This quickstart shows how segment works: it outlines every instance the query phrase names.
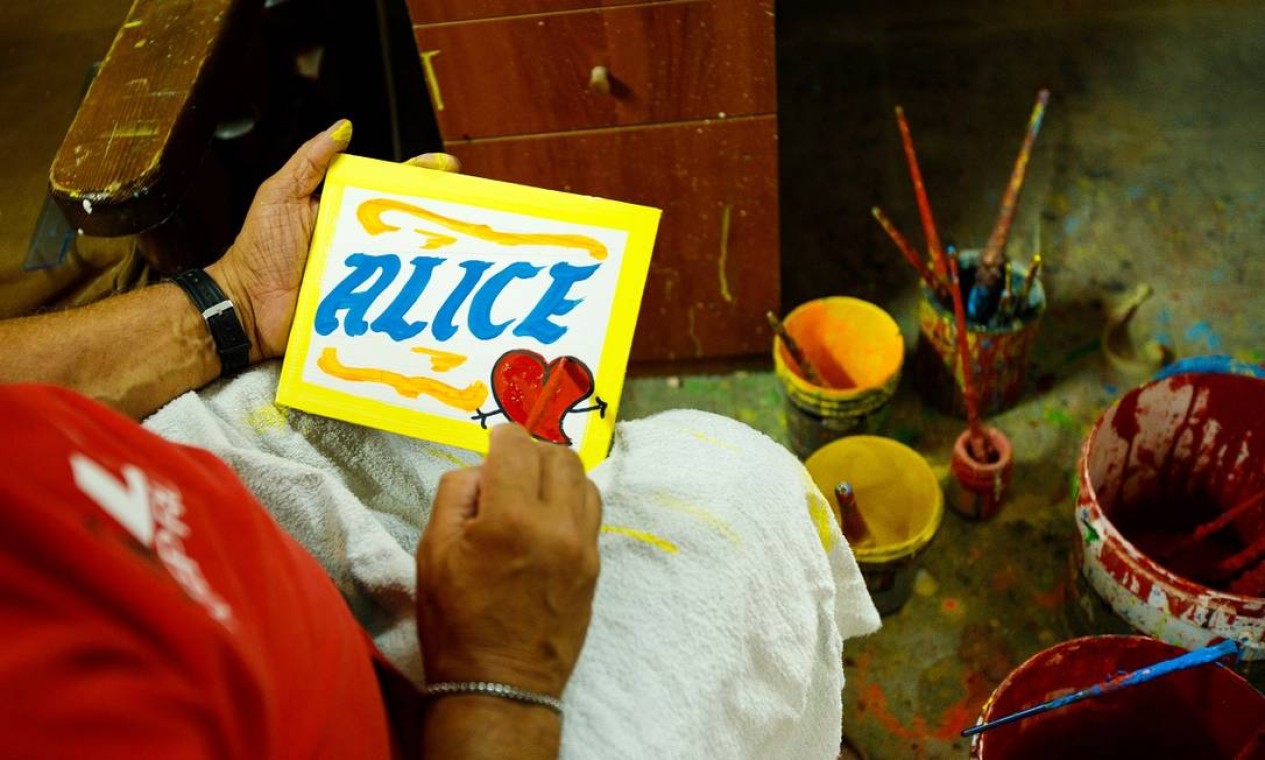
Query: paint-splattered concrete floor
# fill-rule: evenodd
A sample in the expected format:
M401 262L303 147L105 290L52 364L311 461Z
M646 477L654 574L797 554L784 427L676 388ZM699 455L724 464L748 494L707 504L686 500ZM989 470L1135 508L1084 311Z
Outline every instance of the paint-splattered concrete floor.
M922 239L891 108L903 102L918 144L925 179L941 228L964 247L986 239L1037 88L1054 91L1011 241L1010 254L1026 263L1039 233L1051 303L1031 362L1027 390L1019 407L991 419L1014 443L1016 464L1011 494L998 518L971 524L951 511L925 555L912 599L877 635L848 647L844 730L870 758L964 758L968 743L958 737L996 684L1024 658L1058 641L1095 630L1118 630L1114 620L1083 621L1067 568L1073 538L1072 475L1083 437L1099 413L1133 383L1111 372L1100 349L1104 309L1142 282L1155 288L1131 329L1137 341L1160 340L1181 356L1218 352L1260 363L1265 283L1265 100L1259 96L1258 72L1265 70L1265 9L1245 3L1123 3L1105 11L1099 4L990 3L981 1L949 4L780 4L778 17L784 308L824 295L854 295L877 302L898 318L911 351L917 334L914 276L868 214L879 203L915 241ZM628 385L622 415L629 418L689 405L734 416L786 443L780 388L770 372L638 379ZM949 450L964 424L925 407L905 376L883 432L922 452L945 478Z
M1039 233L1051 302L1033 358L1026 395L1018 408L992 419L1016 444L1015 480L1005 510L991 522L971 525L951 512L924 557L915 593L902 611L887 618L882 632L848 647L845 731L871 758L963 758L967 750L957 731L972 720L989 692L1022 658L1085 629L1070 616L1067 556L1073 537L1070 484L1078 446L1097 414L1130 384L1108 373L1100 351L1101 308L1143 281L1156 290L1133 325L1137 338L1164 340L1180 355L1219 352L1261 362L1264 277L1265 104L1257 81L1265 66L1265 12L1254 2L1071 2L960 0L951 3L798 1L778 4L783 306L834 293L878 302L898 318L911 349L916 334L913 277L867 213L878 203L917 241L921 235L890 108L903 102L919 147L926 182L942 230L965 247L986 238L1035 91L1045 85L1054 92L1012 238L1011 254L1026 263ZM15 0L0 5L0 102L11 116L0 125L0 155L8 171L0 195L0 253L21 255L42 201L47 167L71 116L85 67L104 50L129 3ZM734 416L785 442L780 390L768 371L636 379L627 388L622 414L629 419L673 407L698 407ZM884 432L920 450L944 477L950 445L963 424L925 408L905 377Z

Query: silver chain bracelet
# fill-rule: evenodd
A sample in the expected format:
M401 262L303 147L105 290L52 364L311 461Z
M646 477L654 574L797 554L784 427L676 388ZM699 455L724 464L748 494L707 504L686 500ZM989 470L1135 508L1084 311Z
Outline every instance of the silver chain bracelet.
M507 684L490 682L442 682L429 685L423 690L423 697L428 698L467 694L493 696L548 708L560 716L564 714L561 700L544 694L523 690Z

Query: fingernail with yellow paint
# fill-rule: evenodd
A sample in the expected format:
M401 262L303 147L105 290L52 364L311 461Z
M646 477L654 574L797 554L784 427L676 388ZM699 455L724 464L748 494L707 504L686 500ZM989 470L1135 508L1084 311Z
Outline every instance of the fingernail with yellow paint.
M348 144L352 138L353 130L353 126L351 121L346 119L342 119L334 125L330 133L331 139L340 144Z
M414 166L447 172L458 173L462 170L459 161L456 157L446 153L427 153L409 159L406 163Z

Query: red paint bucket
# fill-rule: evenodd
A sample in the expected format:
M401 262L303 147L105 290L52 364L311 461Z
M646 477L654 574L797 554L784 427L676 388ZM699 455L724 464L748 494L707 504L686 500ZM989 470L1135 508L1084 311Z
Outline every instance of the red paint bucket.
M1219 665L1207 665L1185 670L992 729L973 738L970 757L976 760L1081 760L1137 758L1234 759L1250 745L1265 722L1265 697L1234 672ZM1073 639L1036 654L1007 676L986 703L980 720L989 721L1089 687L1121 671L1132 671L1182 654L1184 650L1153 639L1136 636L1101 636ZM1260 757L1250 753L1241 757Z
M1245 661L1265 659L1265 598L1231 590L1250 576L1245 573L1218 581L1228 560L1265 545L1265 500L1240 513L1222 529L1197 542L1191 538L1197 526L1206 526L1265 488L1265 381L1240 376L1216 374L1182 374L1133 389L1106 411L1086 438L1081 455L1075 517L1079 533L1074 556L1087 583L1133 629L1187 649L1198 649L1226 637L1245 642Z
M954 477L950 487L949 503L958 512L969 519L980 520L991 518L999 511L1010 482L1013 466L1013 452L1008 440L998 429L989 427L984 431L998 455L996 461L987 463L976 461L969 452L970 429L964 431L955 442L950 466Z

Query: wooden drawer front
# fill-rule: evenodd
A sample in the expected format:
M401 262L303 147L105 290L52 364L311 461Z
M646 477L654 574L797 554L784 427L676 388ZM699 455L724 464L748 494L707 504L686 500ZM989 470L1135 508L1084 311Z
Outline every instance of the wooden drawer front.
M407 6L413 24L426 24L463 21L596 8L652 2L666 2L671 0L408 0Z
M764 312L779 308L776 116L539 137L449 143L446 148L461 159L465 173L656 206L663 214L633 347L634 361L752 355L766 353L771 345Z
M701 119L776 112L776 101L771 0L755 3L732 0L696 0L415 28L441 132L450 140ZM609 95L590 92L591 71L605 65L611 76Z

